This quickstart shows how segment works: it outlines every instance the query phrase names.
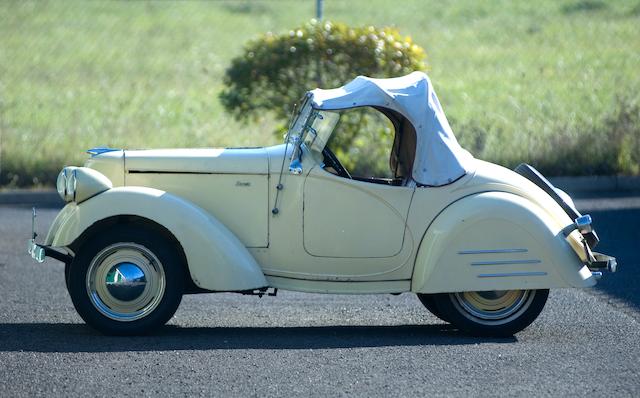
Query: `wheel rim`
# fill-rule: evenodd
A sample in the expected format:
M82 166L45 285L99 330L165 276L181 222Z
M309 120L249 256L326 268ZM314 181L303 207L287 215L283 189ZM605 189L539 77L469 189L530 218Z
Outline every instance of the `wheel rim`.
M487 325L497 325L509 322L520 316L531 304L535 295L535 291L527 290L508 290L506 291L466 292L451 294L452 300L457 309L466 317L475 322Z
M93 306L102 314L111 319L124 322L137 320L149 315L159 304L165 291L166 281L163 266L155 255L144 246L133 243L116 243L104 249L96 255L90 264L87 274L86 283L87 292Z

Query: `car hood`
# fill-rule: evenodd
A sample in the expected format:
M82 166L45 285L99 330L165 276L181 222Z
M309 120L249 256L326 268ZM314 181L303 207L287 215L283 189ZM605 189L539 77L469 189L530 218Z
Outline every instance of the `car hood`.
M125 173L145 172L150 173L156 172L161 173L194 173L213 174L217 173L226 174L268 174L269 166L269 159L265 148L198 148L194 149L163 149L141 150L124 150L124 159Z

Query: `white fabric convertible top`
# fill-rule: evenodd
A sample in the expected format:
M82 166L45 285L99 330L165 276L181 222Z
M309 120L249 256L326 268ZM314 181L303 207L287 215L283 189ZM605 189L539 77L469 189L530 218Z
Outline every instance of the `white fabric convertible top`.
M421 72L414 72L406 76L386 79L377 79L359 76L342 87L328 90L318 89L311 91L314 108L322 110L335 110L365 106L373 106L387 108L398 112L410 121L416 132L416 147L412 173L413 180L420 184L432 186L439 186L448 184L464 175L472 169L473 158L470 153L461 148L453 133L428 76Z

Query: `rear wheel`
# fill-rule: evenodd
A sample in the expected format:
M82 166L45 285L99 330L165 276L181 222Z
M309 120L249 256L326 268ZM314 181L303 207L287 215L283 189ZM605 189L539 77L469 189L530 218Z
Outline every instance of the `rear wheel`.
M500 336L510 336L524 329L534 321L543 309L548 297L549 289L539 290L517 290L473 292L450 293L433 295L433 299L438 310L450 322L462 330L477 335Z
M78 252L70 266L68 274L68 289L75 307L81 317L91 326L105 334L122 335L142 334L151 331L167 322L178 308L183 293L183 264L175 246L167 239L151 229L140 225L118 225L90 239Z
M416 295L425 308L435 316L445 322L451 323L442 312L438 308L436 304L435 294L423 294L419 293Z

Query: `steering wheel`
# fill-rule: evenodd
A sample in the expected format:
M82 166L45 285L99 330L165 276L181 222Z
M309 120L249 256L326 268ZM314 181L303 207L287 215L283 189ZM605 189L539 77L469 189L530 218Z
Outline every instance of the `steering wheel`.
M329 148L328 146L325 146L322 152L324 159L325 166L333 168L337 173L338 176L345 178L352 179L352 177L348 171L344 168L335 155Z

